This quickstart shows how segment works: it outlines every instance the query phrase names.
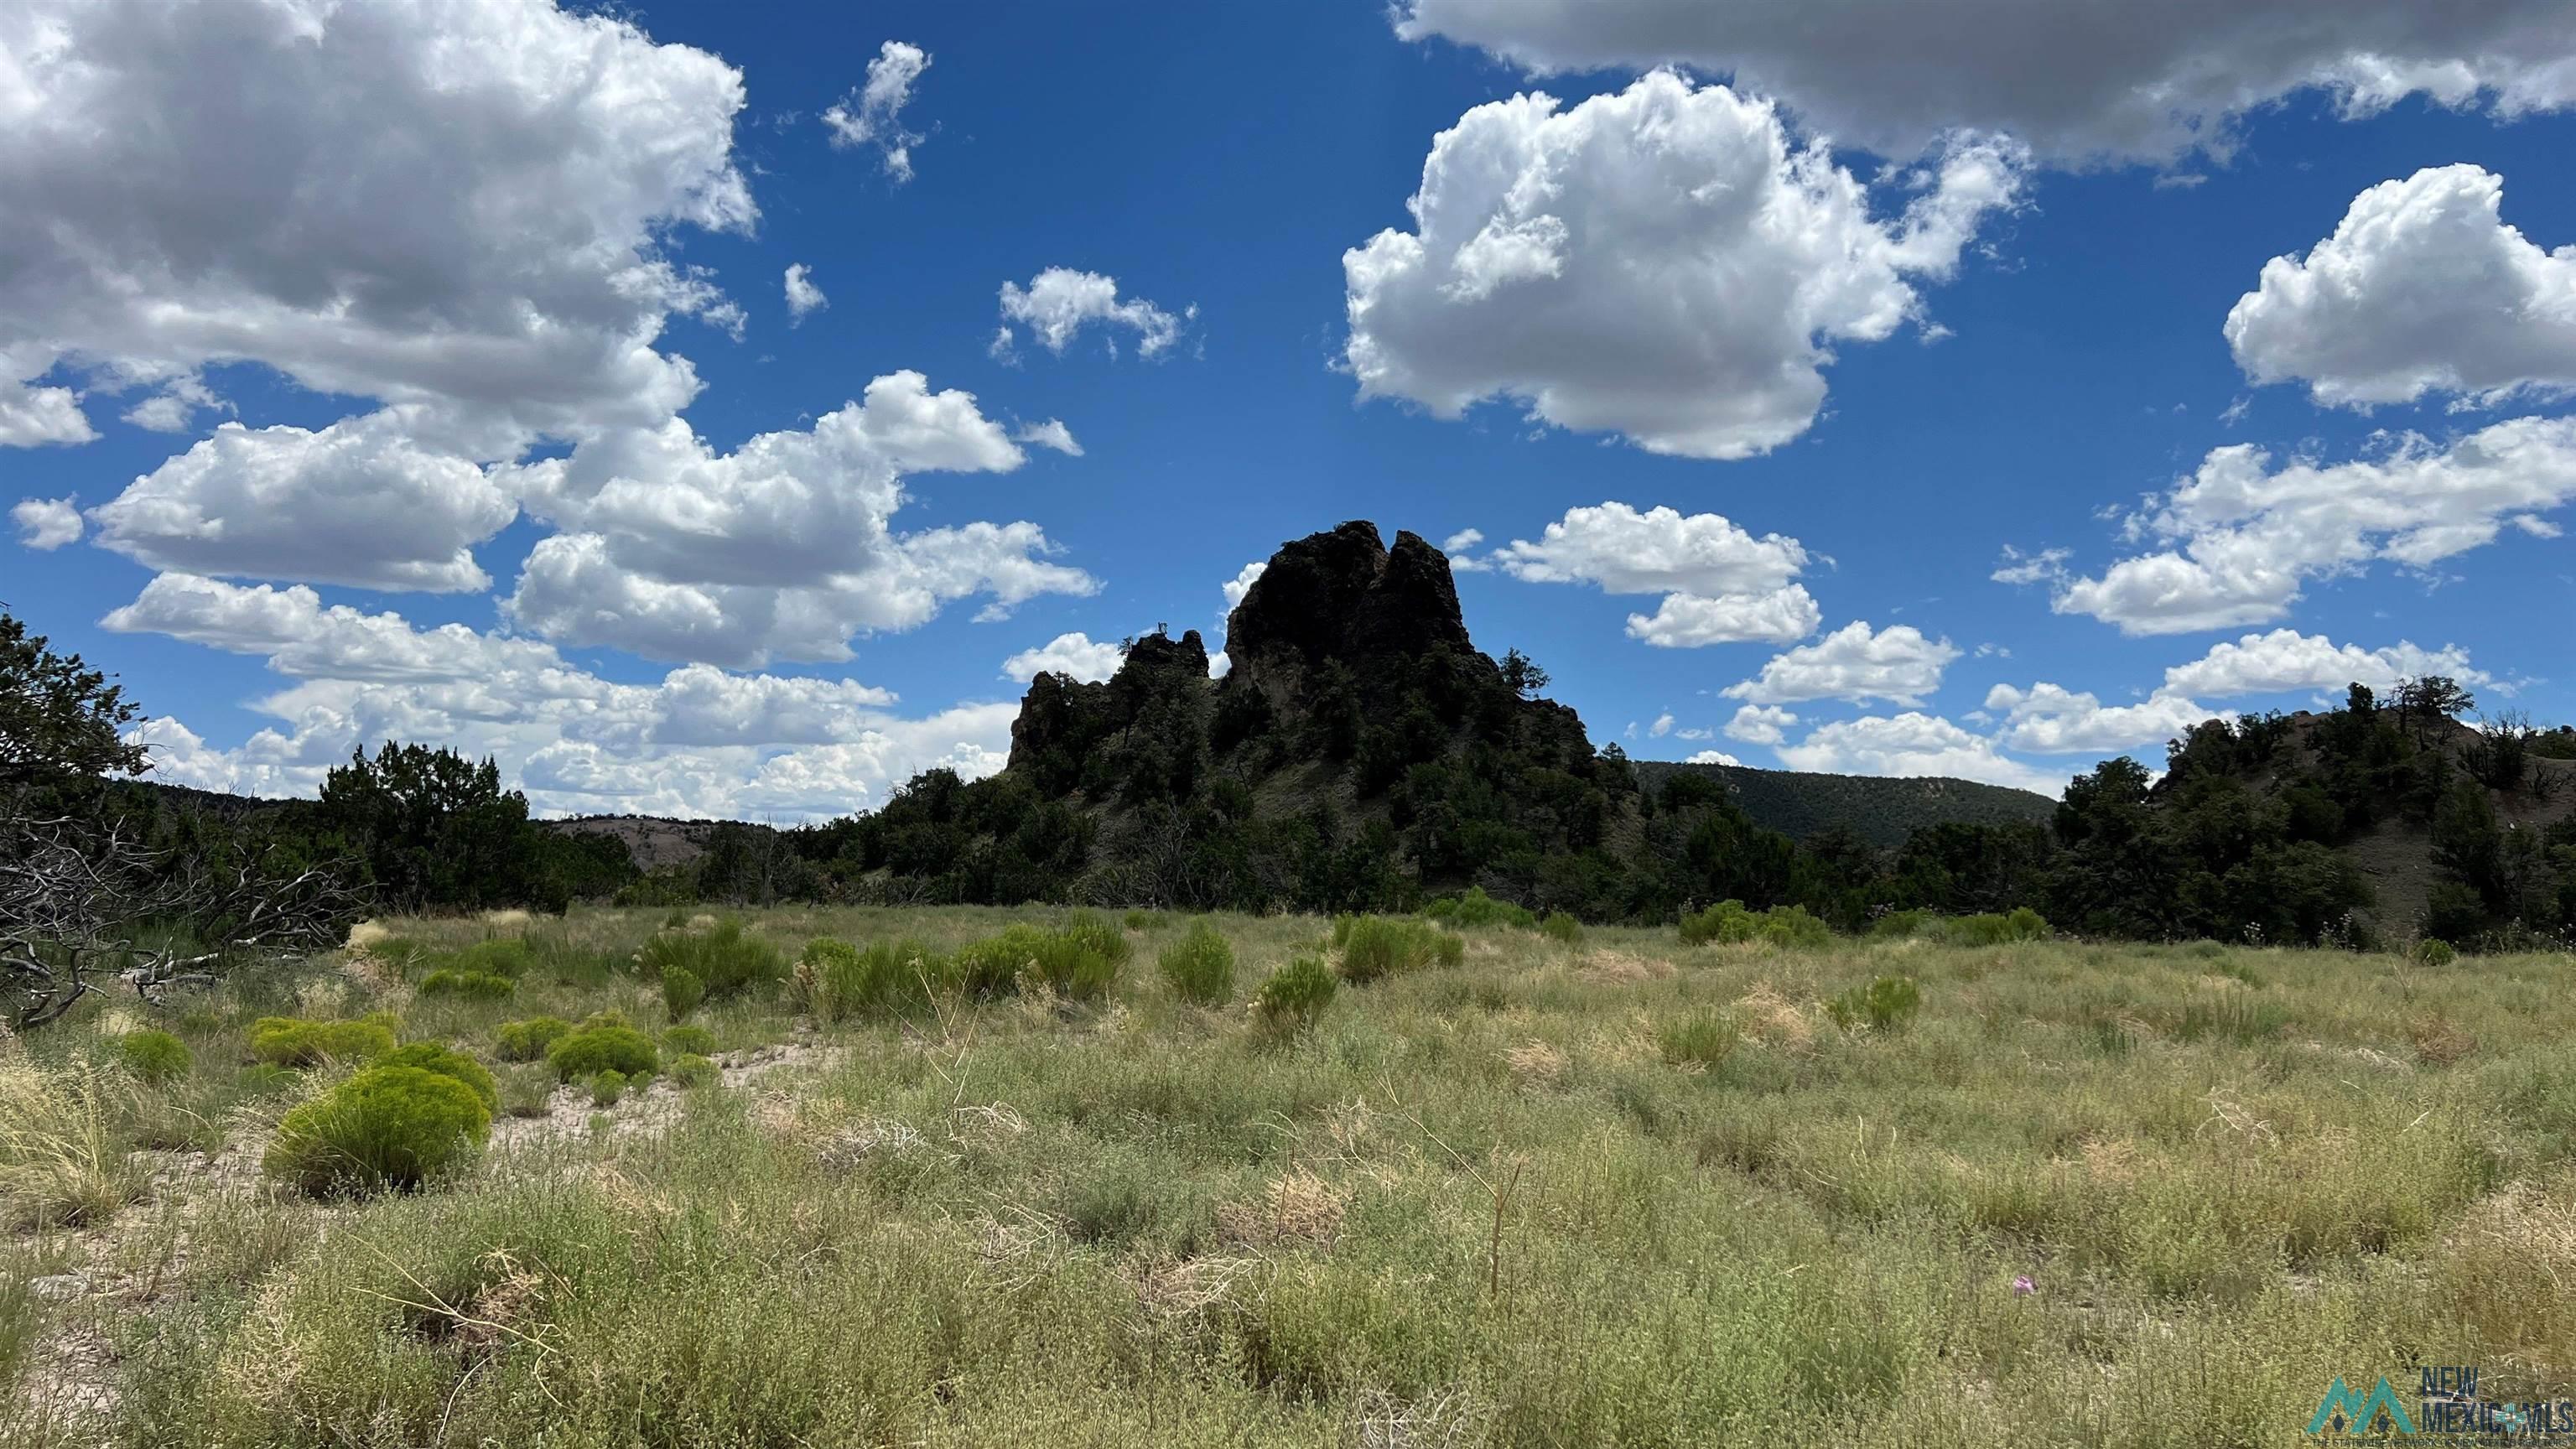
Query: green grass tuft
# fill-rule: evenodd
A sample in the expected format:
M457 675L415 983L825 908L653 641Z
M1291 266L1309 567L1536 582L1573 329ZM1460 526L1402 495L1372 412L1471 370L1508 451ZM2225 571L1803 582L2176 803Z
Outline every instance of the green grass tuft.
M1204 1007L1220 1005L1232 997L1235 955L1222 934L1205 922L1196 922L1184 936L1161 953L1156 966L1177 997Z
M165 1086L188 1076L194 1067L193 1052L177 1037L165 1031L146 1029L127 1033L119 1042L119 1059L124 1068L138 1080L150 1085Z

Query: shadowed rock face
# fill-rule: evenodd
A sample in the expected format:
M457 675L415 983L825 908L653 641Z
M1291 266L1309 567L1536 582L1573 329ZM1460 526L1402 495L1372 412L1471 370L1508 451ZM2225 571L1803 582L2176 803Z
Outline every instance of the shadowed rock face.
M1043 793L1056 794L1074 783L1085 758L1142 721L1173 717L1195 722L1204 714L1209 687L1209 657L1200 634L1192 629L1176 640L1160 634L1135 639L1114 677L1102 683L1082 683L1062 674L1042 673L1034 678L1012 727L1012 768L1031 777Z
M1573 710L1522 696L1469 638L1446 556L1409 531L1387 548L1373 525L1359 520L1282 545L1231 615L1228 676L1212 683L1198 635L1136 639L1112 679L1087 686L1056 675L1034 679L1016 724L1004 791L1024 785L1037 801L1078 806L1099 832L1088 863L1158 880L1157 896L1231 899L1299 889L1334 902L1401 899L1411 880L1464 881L1493 859L1529 863L1594 849L1634 808L1625 764L1598 760Z
M1495 668L1470 642L1446 555L1412 532L1399 532L1391 549L1368 521L1352 521L1281 546L1228 622L1229 676L1209 682L1207 650L1195 630L1176 638L1153 634L1135 640L1112 679L1087 685L1056 674L1033 679L1013 729L1012 769L1052 795L1085 778L1097 786L1102 755L1187 748L1172 730L1204 729L1206 712L1228 700L1258 707L1263 719L1292 724L1307 718L1329 665L1356 699L1372 706L1418 688L1426 672L1484 680ZM1534 711L1565 714L1562 731L1580 741L1580 724L1555 706L1531 705Z
M1401 530L1389 550L1371 522L1354 521L1283 545L1231 615L1227 648L1236 673L1267 687L1266 674L1285 664L1309 669L1339 659L1365 680L1376 666L1441 649L1472 650L1447 558L1421 537Z

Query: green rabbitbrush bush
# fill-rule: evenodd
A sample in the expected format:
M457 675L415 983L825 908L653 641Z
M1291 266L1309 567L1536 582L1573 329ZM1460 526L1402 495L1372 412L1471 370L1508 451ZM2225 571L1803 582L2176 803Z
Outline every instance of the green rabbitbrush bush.
M410 1190L427 1183L461 1163L488 1138L491 1112L472 1088L452 1076L415 1066L380 1066L367 1069L286 1115L264 1160L266 1170L316 1197L360 1196L386 1190Z
M1337 993L1337 980L1317 958L1300 957L1281 968L1265 981L1255 998L1256 1008L1265 1021L1278 1028L1303 1029L1312 1026Z
M704 931L663 932L650 940L636 959L646 979L663 982L667 992L674 972L684 972L699 983L698 999L689 1003L691 1010L700 1002L714 1003L763 995L789 976L788 960L776 946L746 931L741 921L728 920Z
M1176 995L1197 1005L1218 1005L1230 998L1233 988L1234 954L1225 937L1206 922L1194 923L1183 938L1161 952L1156 966Z
M469 1000L494 1001L507 999L515 994L519 984L515 978L492 973L443 968L427 974L419 984L418 991L424 996L451 996Z
M1344 916L1336 919L1331 940L1340 953L1339 972L1344 980L1359 986L1397 973L1421 969L1431 965L1454 966L1463 958L1464 939L1418 919L1376 916Z
M1074 925L1063 931L1048 931L1025 925L1012 925L999 935L961 948L950 960L949 978L957 990L971 997L989 998L1014 994L1023 976L1043 983L1060 996L1082 1001L1106 997L1132 947L1120 934L1115 955L1104 954L1099 931L1086 926L1082 918L1088 913L1076 913ZM1108 924L1093 917L1102 928Z
M1832 928L1799 905L1777 906L1763 912L1751 912L1739 901L1725 899L1696 914L1683 916L1678 927L1680 939L1686 944L1729 944L1764 942L1781 947L1813 949L1832 945Z
M704 981L692 971L680 966L666 966L661 973L660 986L667 1015L672 1022L681 1022L705 1000L706 990Z
M1432 901L1421 912L1426 918L1454 928L1466 929L1504 927L1536 930L1540 924L1538 917L1526 907L1490 896L1481 887L1471 886L1462 895Z
M576 1031L556 1041L547 1053L547 1063L561 1082L591 1078L602 1071L615 1070L628 1077L648 1077L659 1069L659 1052L653 1041L621 1020L597 1017Z
M921 1008L949 977L950 965L915 941L876 942L862 949L839 940L820 938L808 943L795 973L810 1010L824 1021L837 1022L872 1016L894 1015Z
M119 1057L128 1072L138 1080L151 1085L163 1085L187 1076L193 1067L193 1055L181 1040L168 1032L146 1029L127 1033L119 1042Z
M496 1033L496 1055L504 1062L535 1062L544 1058L549 1048L559 1039L575 1030L573 1023L556 1017L543 1016L522 1021L503 1024Z
M1101 957L1113 967L1122 967L1132 958L1133 946L1121 928L1096 912L1079 910L1072 912L1061 929L1060 934Z
M456 971L505 977L515 980L525 976L536 965L536 954L530 943L522 938L497 938L480 942L456 952L437 958L440 966Z
M1665 1060L1677 1066L1694 1065L1709 1068L1720 1066L1735 1050L1741 1039L1740 1028L1730 1015L1722 1011L1703 1009L1675 1022L1657 1032L1658 1045Z
M2019 907L2006 914L1984 914L1955 918L1944 923L1941 936L1945 943L1956 946L1977 947L2043 940L2051 934L2051 927L2044 917L2027 907Z
M446 1076L468 1087L483 1104L487 1114L498 1112L499 1098L497 1082L491 1071L472 1057L435 1042L418 1042L399 1048L376 1063L382 1067L412 1067Z
M1861 987L1855 987L1826 1002L1827 1012L1837 1026L1847 1031L1863 1025L1882 1033L1900 1030L1918 1013L1921 1003L1920 989L1909 976L1881 976Z
M294 1018L267 1017L256 1020L249 1033L249 1046L256 1060L279 1066L312 1067L331 1061L362 1061L382 1056L395 1049L395 1018L381 1013L360 1020L320 1022Z

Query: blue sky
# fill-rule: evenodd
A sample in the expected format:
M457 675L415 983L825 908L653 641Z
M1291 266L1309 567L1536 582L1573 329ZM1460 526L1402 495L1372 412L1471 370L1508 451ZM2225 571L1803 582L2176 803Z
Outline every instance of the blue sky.
M166 777L226 789L306 792L355 743L393 733L497 753L543 809L798 817L866 807L923 765L997 768L1028 660L1098 672L1106 644L1162 623L1220 636L1226 584L1283 540L1361 516L1453 545L1475 638L1536 655L1600 740L1644 757L1971 777L2044 788L2210 712L2301 707L2356 675L2461 672L2489 705L2576 719L2564 625L2576 592L2564 527L2576 494L2576 123L2547 63L2576 42L2563 5L2498 6L2486 32L2419 33L2406 5L2361 5L2323 32L2296 6L2216 6L2149 42L2071 18L2004 60L1970 42L2004 8L1964 2L1926 39L1906 8L1847 0L1811 35L1762 5L1620 0L1589 26L1557 0L1130 7L628 5L614 19L531 0L399 0L366 16L257 0L154 6L41 0L9 48L37 58L0 92L30 120L0 150L0 461L15 527L0 548L0 600L125 680L154 714ZM798 317L782 280L794 265L827 300Z

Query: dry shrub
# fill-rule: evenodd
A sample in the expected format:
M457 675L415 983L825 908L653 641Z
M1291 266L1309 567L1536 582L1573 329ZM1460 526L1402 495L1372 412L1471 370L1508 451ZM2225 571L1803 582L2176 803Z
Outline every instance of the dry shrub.
M1537 1087L1553 1086L1562 1080L1567 1068L1567 1059L1563 1051L1544 1041L1534 1039L1504 1051L1503 1057L1515 1080L1522 1085Z
M1331 1144L1336 1154L1343 1157L1355 1157L1372 1133L1377 1114L1363 1097L1334 1105L1324 1112L1322 1124L1326 1138Z
M1037 1280L1052 1268L1066 1243L1058 1226L1051 1218L1014 1203L1007 1206L1010 1221L988 1216L977 1220L975 1250L983 1269L1003 1276L1014 1288Z
M1216 1213L1219 1230L1227 1241L1250 1249L1298 1245L1329 1246L1340 1233L1347 1204L1346 1195L1303 1168L1268 1183L1259 1197L1222 1204Z
M2124 1185L2134 1182L2140 1170L2135 1142L2126 1139L2087 1138L2081 1143L2080 1150L2087 1175L2096 1182L2111 1185Z
M220 1397L261 1413L274 1413L300 1394L309 1369L304 1346L291 1321L290 1301L298 1280L292 1272L276 1272L266 1279L222 1347L214 1367Z
M1346 1441L1356 1449L1467 1449L1490 1441L1492 1411L1468 1389L1439 1391L1408 1401L1377 1390L1364 1391L1354 1402Z
M411 995L398 968L363 945L352 945L344 950L341 965L342 973L380 999L402 1000Z
M1578 972L1587 980L1603 984L1630 985L1672 977L1675 969L1669 961L1641 957L1633 954L1597 948L1584 954Z
M2576 1285L2576 1198L2570 1180L2561 1176L2546 1187L2518 1181L2470 1206L2451 1235L2433 1273L2435 1292L2454 1316L2475 1330L2483 1347L2538 1370L2546 1382L2556 1383L2576 1357L2576 1318L2539 1306L2560 1303Z
M2418 1018L2408 1026L2409 1035L2419 1060L2431 1067L2448 1067L2467 1057L2477 1049L2477 1042L2474 1037L2445 1018Z
M349 998L349 982L337 976L305 980L295 994L301 1011L307 1017L318 1019L339 1017Z
M480 919L486 927L494 929L505 929L529 925L533 918L528 910L517 908L484 911Z
M1236 1283L1256 1265L1256 1260L1244 1258L1201 1257L1145 1266L1136 1273L1136 1291L1139 1304L1151 1317L1179 1317L1199 1312L1228 1300Z
M1815 1024L1807 1012L1780 994L1767 982L1760 982L1736 1002L1732 1013L1739 1026L1748 1034L1768 1044L1803 1051L1811 1046L1815 1035Z
M363 920L352 925L344 945L347 950L363 950L392 937L393 932L376 920Z
M519 1263L507 1249L497 1248L486 1254L478 1266L488 1281L454 1311L455 1341L470 1350L489 1350L526 1335L522 1325L534 1319L543 1302L548 1280Z
M93 1224L144 1194L146 1174L128 1155L122 1128L135 1103L132 1082L121 1073L86 1062L48 1070L13 1049L0 1050L0 1220L14 1226Z
M639 1230L660 1231L660 1225L678 1215L679 1208L667 1194L646 1187L615 1163L599 1163L589 1173L589 1180L608 1209L618 1217L639 1225Z
M890 1119L866 1117L832 1131L813 1144L814 1160L827 1171L844 1172L854 1170L868 1159L879 1154L905 1155L926 1146L923 1136L907 1124Z
M950 1140L962 1146L989 1148L1003 1146L1015 1141L1029 1129L1026 1119L1008 1104L997 1102L990 1104L973 1104L951 1108L952 1126Z
M2278 1143L2279 1135L2268 1120L2259 1117L2250 1109L2224 1095L2220 1089L2214 1088L2205 1097L2211 1108L2211 1116L2197 1128L2197 1136L2231 1138L2243 1144Z

